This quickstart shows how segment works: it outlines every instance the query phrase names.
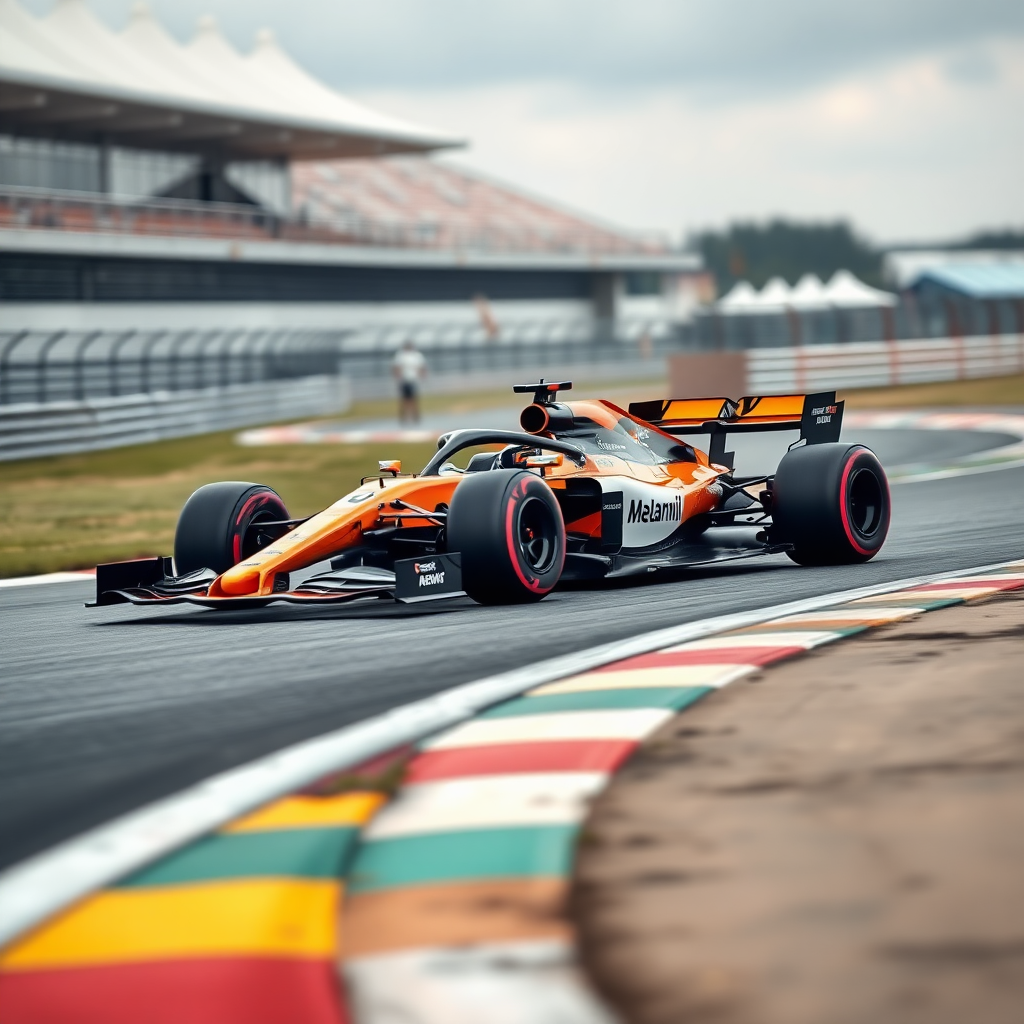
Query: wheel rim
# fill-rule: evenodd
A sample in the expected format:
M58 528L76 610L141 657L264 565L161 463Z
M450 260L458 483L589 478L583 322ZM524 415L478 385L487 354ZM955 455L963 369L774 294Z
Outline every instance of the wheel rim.
M535 573L540 574L548 570L554 562L557 549L557 528L554 516L547 504L539 499L531 497L525 500L519 510L516 536L519 549L524 561Z
M277 526L268 526L264 525L284 518L271 507L258 510L246 525L241 544L241 556L243 560L252 556L284 534L285 528Z
M884 501L882 487L875 473L869 468L865 467L855 471L850 480L848 494L848 505L851 523L857 533L864 538L870 538L878 531L882 518Z

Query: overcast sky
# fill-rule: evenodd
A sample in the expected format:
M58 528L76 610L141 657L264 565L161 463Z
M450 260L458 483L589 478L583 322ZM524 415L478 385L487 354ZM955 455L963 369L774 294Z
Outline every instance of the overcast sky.
M876 241L941 239L983 227L1024 226L1024 2L1014 0L667 0L149 0L159 17L180 39L190 38L199 14L212 12L233 44L248 51L258 28L268 25L291 55L328 84L381 110L465 136L471 147L450 159L629 227L657 230L675 235L736 220L783 215L804 220L846 217ZM91 7L115 28L125 22L131 0L91 0ZM28 0L36 14L49 10L51 0Z

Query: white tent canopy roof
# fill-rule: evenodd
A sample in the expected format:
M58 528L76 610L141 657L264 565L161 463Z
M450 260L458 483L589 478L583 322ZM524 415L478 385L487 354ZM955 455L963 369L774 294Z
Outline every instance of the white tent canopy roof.
M809 273L802 276L792 291L790 301L791 307L801 310L823 309L829 305L826 290L821 280L817 275Z
M739 281L717 304L718 311L727 314L766 314L779 313L789 309L800 311L823 310L829 308L878 308L895 306L898 300L890 293L866 285L847 270L836 271L826 286L815 274L805 274L793 289L780 277L773 277L759 293L747 281Z
M749 311L757 307L757 292L748 281L738 281L728 293L719 300L718 305L722 311L729 312Z
M760 311L765 312L783 308L790 305L792 292L788 284L783 278L776 276L769 280L757 297L757 305Z
M897 304L897 297L888 292L874 288L863 283L847 270L837 270L825 287L825 294L830 305L842 308L868 308L891 307Z
M335 92L306 73L280 49L267 29L259 32L253 52L242 56L220 33L213 18L204 15L193 41L182 46L159 24L145 3L136 3L127 26L117 34L96 18L84 0L58 0L50 15L39 20L22 9L15 0L0 0L0 103L9 131L61 139L94 139L103 136L116 144L175 149L210 148L233 158L287 157L324 158L426 151L463 144L461 140L375 112Z

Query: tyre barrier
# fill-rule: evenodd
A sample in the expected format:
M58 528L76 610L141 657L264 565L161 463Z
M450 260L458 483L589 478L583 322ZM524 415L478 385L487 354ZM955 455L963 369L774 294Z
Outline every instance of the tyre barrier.
M390 803L375 791L332 792L329 783L272 802L118 880L11 940L0 952L0 999L6 1024L46 1021L116 1024L146 1022L361 1024L466 1024L558 1021L562 1024L608 1024L612 1020L576 968L575 941L566 906L574 856L591 800L646 737L710 693L768 665L864 631L949 606L1024 588L1024 559L806 601L729 618L734 627L680 643L665 643L573 673L541 673L548 680L422 741L404 764L403 783Z

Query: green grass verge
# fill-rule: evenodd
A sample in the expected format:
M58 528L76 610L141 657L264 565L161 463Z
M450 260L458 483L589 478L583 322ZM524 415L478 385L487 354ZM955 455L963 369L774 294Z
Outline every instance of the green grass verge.
M1024 374L1002 377L929 384L908 385L896 387L843 391L849 409L866 409L881 408L890 409L940 407L1024 406Z
M0 463L0 576L13 576L93 566L100 562L171 552L177 515L190 493L202 484L223 479L247 480L267 484L282 494L292 515L304 516L322 509L356 486L360 476L374 472L378 456L399 458L411 469L420 469L435 449L433 444L374 446L279 446L249 449L234 444L234 431L80 455Z
M360 476L374 472L378 457L400 458L407 469L419 469L431 456L434 445L284 446L249 448L235 445L234 431L93 453L0 463L0 578L92 566L100 562L171 552L177 514L189 494L202 484L221 479L249 480L269 485L281 493L293 515L304 516L324 508L356 485ZM944 406L1024 405L1024 375L976 381L845 392L850 409ZM423 407L461 412L508 402L508 391L461 396L427 396ZM345 419L393 415L394 402L376 401L357 404ZM612 387L589 386L576 393L620 395L626 386L618 382ZM657 396L649 381L632 388L635 399Z

